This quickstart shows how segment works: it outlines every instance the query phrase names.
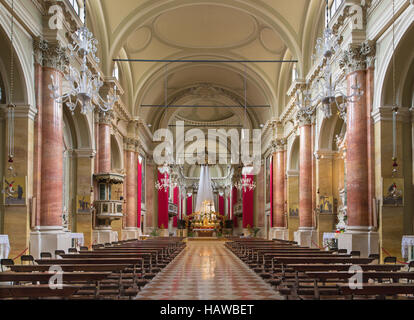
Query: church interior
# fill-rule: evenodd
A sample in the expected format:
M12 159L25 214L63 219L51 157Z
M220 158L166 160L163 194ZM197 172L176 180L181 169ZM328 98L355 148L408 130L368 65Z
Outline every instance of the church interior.
M145 300L285 300L414 299L414 0L0 0L0 172L2 187L0 197L0 300L38 299Z

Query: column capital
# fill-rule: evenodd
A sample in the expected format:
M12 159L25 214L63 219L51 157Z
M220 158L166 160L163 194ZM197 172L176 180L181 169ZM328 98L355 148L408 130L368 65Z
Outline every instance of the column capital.
M97 120L99 123L100 124L105 124L110 125L112 124L112 120L114 117L114 115L112 111L105 112L99 111L98 114Z
M53 43L43 39L39 38L34 40L33 44L34 48L34 56L35 62L45 67L49 67L57 70L63 72L69 63L69 57L66 51L66 48L61 45L59 41L53 42Z
M302 126L311 125L312 123L312 119L313 113L314 111L307 108L302 108L304 109L299 109L296 116L296 120L300 128Z
M124 137L124 150L127 151L136 152L136 147L137 141L134 139L130 137Z
M339 66L345 69L346 74L348 74L360 70L366 70L367 68L374 67L376 51L376 46L375 42L371 41L366 41L361 44L356 45L354 44L349 45L348 49L344 51L341 58L339 62Z
M271 142L272 152L273 153L284 151L287 144L287 143L286 139L282 139L284 138L280 139L276 139Z

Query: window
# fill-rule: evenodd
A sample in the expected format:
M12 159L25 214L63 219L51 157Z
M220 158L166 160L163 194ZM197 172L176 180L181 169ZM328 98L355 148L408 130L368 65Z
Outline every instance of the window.
M83 4L81 7L79 4L78 0L68 0L71 5L76 13L80 18L82 22L83 24L84 22L84 9Z
M332 19L340 7L344 0L331 0L329 4L328 13L328 22Z
M119 68L117 62L116 64L115 62L113 71L112 76L115 78L119 81Z
M296 64L295 64L292 69L292 84L296 79L297 81L297 69Z

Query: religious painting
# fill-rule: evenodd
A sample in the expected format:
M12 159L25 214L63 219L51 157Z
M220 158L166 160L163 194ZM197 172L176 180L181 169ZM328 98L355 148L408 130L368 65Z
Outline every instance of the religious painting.
M3 187L4 201L5 205L25 205L27 196L26 195L26 177L22 177L16 176L18 177L10 177L4 178L3 183Z
M383 205L386 206L403 206L404 184L404 179L402 178L384 178L383 181Z
M289 208L289 216L292 217L299 217L299 208L297 207L292 207L294 208Z
M319 198L319 202L318 206L320 214L321 213L327 213L332 214L333 212L333 197L331 196L320 196Z
M266 203L270 203L270 184L271 180L270 173L271 161L272 157L270 155L266 160Z
M112 185L112 196L111 200L113 200L117 201L122 200L123 192L123 184L118 184L116 185Z
M90 195L78 195L76 201L77 214L78 213L90 213L91 209Z

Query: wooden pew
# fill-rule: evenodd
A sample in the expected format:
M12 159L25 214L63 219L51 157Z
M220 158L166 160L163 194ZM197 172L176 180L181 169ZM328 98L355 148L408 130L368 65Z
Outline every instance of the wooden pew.
M59 265L63 272L119 272L131 266L127 264L124 265L120 264L98 264L72 265ZM50 270L50 268L54 266L53 264L43 264L41 265L15 265L8 267L14 272L46 272Z
M56 290L52 290L49 285L29 285L31 286L24 285L20 285L16 286L0 286L0 299L28 298L30 299L49 298L68 298L81 288L83 286L75 285L63 285L61 289Z
M0 282L32 282L34 283L39 282L44 283L48 283L51 278L57 274L53 272L2 272L0 275ZM109 272L61 272L62 281L70 283L76 282L95 281L93 282L100 281L107 278L111 273Z
M386 296L393 296L397 299L397 295L414 295L414 284L398 283L385 284L371 283L362 283L362 289L351 289L349 284L339 284L337 285L339 289L340 293L353 299L357 296L374 296L378 299L385 299Z

